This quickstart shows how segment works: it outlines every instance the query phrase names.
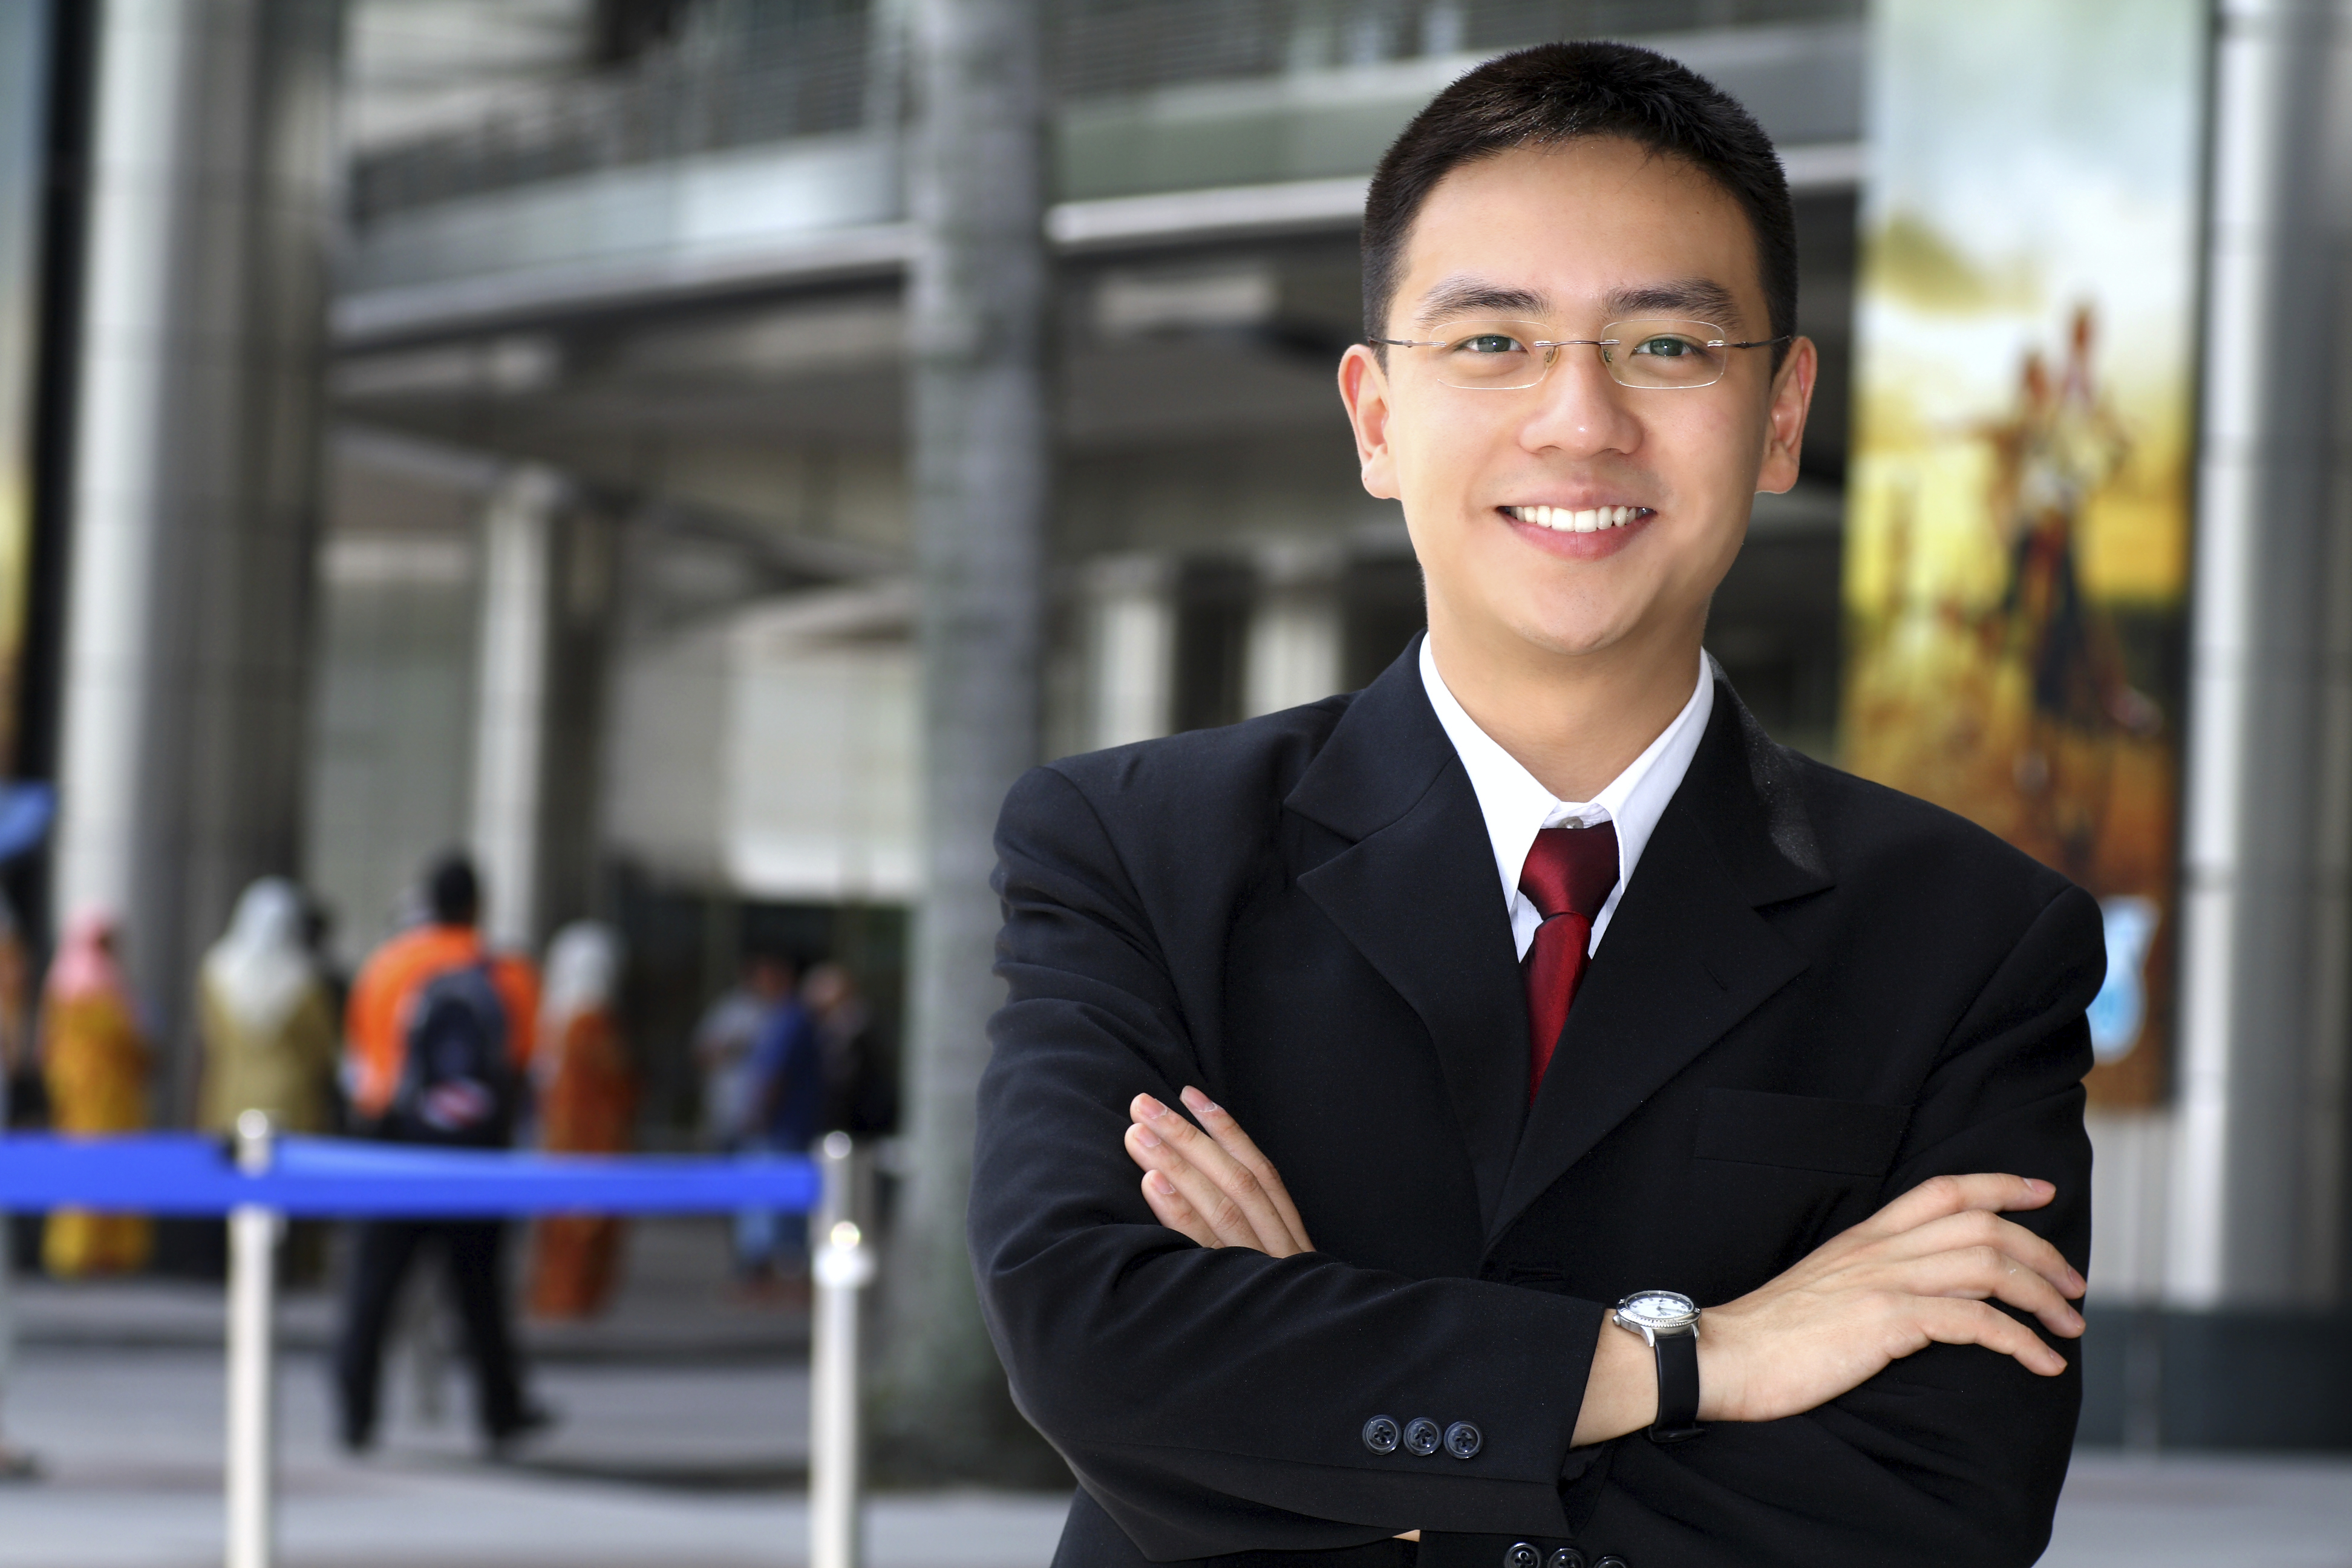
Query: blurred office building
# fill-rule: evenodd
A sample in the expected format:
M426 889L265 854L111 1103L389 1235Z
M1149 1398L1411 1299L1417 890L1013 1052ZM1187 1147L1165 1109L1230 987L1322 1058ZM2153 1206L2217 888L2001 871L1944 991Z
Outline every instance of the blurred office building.
M17 7L46 82L21 126L54 178L18 181L2 374L22 376L22 604L14 773L61 784L56 838L8 884L37 912L115 905L140 985L184 1062L189 970L252 874L292 871L333 907L347 956L392 931L416 867L446 845L475 849L497 935L527 945L588 914L622 928L652 1127L692 1123L691 1023L755 941L844 960L888 1021L898 1008L924 834L906 427L908 0L60 0ZM1764 727L1783 742L1970 808L1977 784L1933 758L1996 761L1997 828L2094 885L2125 945L2094 1098L2102 1179L2087 1436L2102 1441L2352 1443L2352 1174L2345 974L2352 970L2352 611L2341 312L2352 297L2352 18L2316 0L2168 4L2153 167L2183 171L2172 205L2118 185L2118 232L2179 237L2147 292L2092 311L2017 247L1974 257L1930 203L1881 200L1924 143L1887 132L1920 104L2038 127L1946 79L1933 97L1902 76L1936 41L1915 0L1049 0L1055 474L1044 699L1049 756L1233 721L1365 684L1421 626L1420 584L1398 509L1363 494L1331 373L1360 329L1356 226L1377 155L1432 94L1484 57L1555 37L1627 37L1673 54L1747 103L1779 142L1796 204L1803 331L1822 347L1822 377L1797 488L1759 500L1750 540L1717 600L1707 644ZM2007 310L2021 320L1989 371L2013 405L1872 402L1906 351ZM2172 349L2174 405L2098 398L2151 331ZM1938 484L2008 497L1975 543L1939 544ZM2046 195L2056 167L2028 146L1973 177ZM2085 28L2139 20L2133 5L2067 0ZM1961 432L1948 468L1898 430ZM2113 462L2058 463L2114 426ZM163 1111L184 1117L192 1079L173 1068ZM2034 25L2007 0L1987 27Z
M341 247L330 320L328 529L320 553L321 691L311 745L306 864L359 939L375 931L423 847L470 836L482 848L499 927L518 938L614 896L646 949L699 948L736 900L842 911L877 964L894 963L917 874L916 694L906 473L902 41L890 4L478 5L363 0L350 14ZM1758 108L1792 152L1809 266L1806 322L1832 364L1806 486L1769 504L1720 615L1716 645L1777 730L1823 751L1835 716L1837 539L1863 39L1854 5L1065 5L1053 13L1055 350L1059 417L1046 729L1054 754L1233 721L1365 683L1420 624L1419 584L1397 509L1362 495L1331 369L1360 329L1355 228L1370 163L1415 108L1480 55L1554 34L1643 23Z

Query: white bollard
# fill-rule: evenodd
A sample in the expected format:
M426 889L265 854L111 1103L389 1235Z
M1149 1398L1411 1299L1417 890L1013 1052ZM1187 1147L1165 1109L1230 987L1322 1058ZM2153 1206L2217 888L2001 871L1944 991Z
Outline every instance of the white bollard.
M861 1563L859 1331L860 1295L876 1272L873 1253L853 1216L853 1142L845 1133L832 1132L824 1139L817 1160L824 1185L813 1250L814 1295L809 1479L810 1515L810 1568L858 1568Z
M257 1205L240 1205L230 1212L226 1389L226 1568L269 1568L274 1556L274 1254L282 1218L276 1211ZM236 1153L239 1170L251 1176L265 1173L271 1163L272 1127L267 1114L248 1109L236 1119Z

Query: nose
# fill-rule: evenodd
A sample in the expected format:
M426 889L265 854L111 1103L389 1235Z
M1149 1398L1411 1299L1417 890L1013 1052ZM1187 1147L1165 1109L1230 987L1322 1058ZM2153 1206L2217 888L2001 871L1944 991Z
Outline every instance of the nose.
M1612 378L1598 348L1585 343L1562 346L1545 378L1529 395L1535 401L1518 432L1522 447L1531 452L1556 452L1570 458L1587 458L1609 451L1631 453L1641 444L1643 429L1629 403L1628 390Z

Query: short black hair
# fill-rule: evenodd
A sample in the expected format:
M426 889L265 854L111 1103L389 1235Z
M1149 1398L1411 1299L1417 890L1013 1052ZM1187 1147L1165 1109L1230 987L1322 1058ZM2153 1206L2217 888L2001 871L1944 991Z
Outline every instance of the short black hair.
M1465 164L1522 147L1547 147L1585 138L1618 137L1694 165L1736 199L1750 221L1773 339L1794 334L1798 288L1794 217L1784 173L1769 138L1743 106L1687 68L1653 50L1616 42L1581 41L1542 45L1495 58L1453 82L1414 118L1383 155L1369 188L1360 240L1366 339L1383 338L1413 221L1443 177ZM1779 343L1772 357L1777 369L1787 345Z
M479 913L479 881L470 858L462 852L450 852L437 858L426 871L426 899L433 921L437 924L468 926L475 924Z

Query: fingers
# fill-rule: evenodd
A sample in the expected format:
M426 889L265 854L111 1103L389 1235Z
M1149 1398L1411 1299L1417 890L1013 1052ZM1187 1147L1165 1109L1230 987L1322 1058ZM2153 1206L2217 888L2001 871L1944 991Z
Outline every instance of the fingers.
M1220 1245L1250 1247L1274 1257L1287 1256L1305 1249L1255 1175L1202 1131L1150 1095L1139 1095L1130 1104L1135 1120L1127 1135L1129 1155L1146 1169L1164 1173L1220 1239Z
M1181 1095L1185 1106L1199 1119L1201 1126L1222 1149L1253 1174L1281 1218L1291 1237L1301 1251L1313 1251L1303 1222L1276 1168L1230 1114L1197 1089L1187 1085Z
M1181 1234L1203 1247L1215 1248L1223 1245L1216 1234L1164 1173L1148 1170L1140 1179L1144 1200L1160 1224Z
M2053 1244L2022 1226L1983 1210L1972 1210L1924 1224L1875 1244L1881 1255L1906 1260L1969 1248L1991 1248L2011 1263L2046 1280L2060 1295L2072 1300L2084 1294L2085 1282Z
M1887 1205L1858 1229L1875 1235L1892 1235L1945 1216L1972 1210L2019 1211L2042 1207L2055 1195L2055 1187L2046 1181L2001 1173L1980 1173L1932 1177Z
M1192 1224L1174 1226L1206 1247L1241 1247L1261 1251L1268 1250L1243 1210L1222 1193L1212 1179L1139 1121L1129 1128L1124 1139L1129 1156L1144 1168L1146 1200L1162 1224L1171 1223L1155 1198L1175 1198L1170 1210L1190 1215Z
M2067 1367L2065 1358L2038 1337L2031 1328L1982 1301L1921 1299L1914 1303L1916 1324L1928 1339L1948 1344L1975 1344L2012 1357L2029 1370L2043 1376L2056 1376Z
M1947 1250L1903 1266L1900 1289L1915 1296L1998 1300L2036 1317L2056 1334L2070 1339L2082 1333L2084 1321L2051 1281L1995 1247L1987 1246Z

